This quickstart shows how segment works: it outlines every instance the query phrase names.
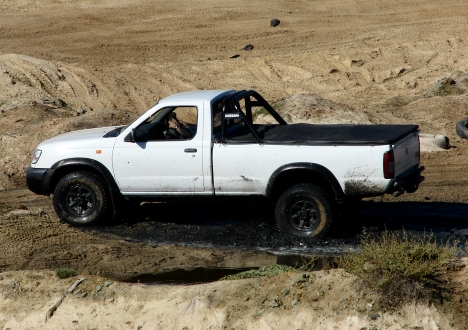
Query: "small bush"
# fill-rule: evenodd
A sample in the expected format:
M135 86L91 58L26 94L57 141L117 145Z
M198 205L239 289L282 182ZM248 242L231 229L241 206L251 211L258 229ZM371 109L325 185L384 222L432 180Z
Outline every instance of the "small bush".
M359 248L358 252L349 251L343 256L336 260L337 264L346 271L361 278L365 286L381 294L382 299L381 306L396 307L407 301L416 300L430 301L432 297L439 296L441 291L448 289L444 283L442 278L449 268L455 264L461 250L455 246L447 245L438 245L433 235L428 233L418 237L408 235L404 230L401 236L396 233L386 231L379 237L373 237L364 233Z
M75 274L77 273L73 270L65 268L59 268L55 270L55 274L61 279L63 279L77 275Z
M232 275L229 275L222 278L219 280L236 280L249 278L268 277L272 277L283 273L290 272L310 271L313 267L314 263L317 259L314 255L308 259L308 260L303 266L299 267L294 267L282 265L275 264L270 266L264 267L254 270L247 271Z
M271 277L287 272L292 271L296 271L296 268L288 266L280 265L275 264L275 265L260 268L255 270L251 270L223 277L221 280L234 280L250 278L267 277Z

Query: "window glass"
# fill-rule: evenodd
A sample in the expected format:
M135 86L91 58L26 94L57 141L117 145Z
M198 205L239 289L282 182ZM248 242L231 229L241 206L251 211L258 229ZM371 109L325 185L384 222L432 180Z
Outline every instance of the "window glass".
M175 113L178 119L189 125L197 125L197 108L195 107L177 107L173 112Z
M140 141L176 140L184 140L191 139L196 135L197 131L198 110L197 107L189 106L181 106L179 107L170 107L161 109L151 116L141 124L139 126L136 131L137 137ZM173 121L171 127L169 127L169 120ZM174 125L178 125L177 129L175 129Z
M197 130L198 110L196 107L188 106L180 106L182 107L177 107L170 113L176 115L177 120L181 125L182 131L186 136L181 137L184 139L190 139L196 136Z

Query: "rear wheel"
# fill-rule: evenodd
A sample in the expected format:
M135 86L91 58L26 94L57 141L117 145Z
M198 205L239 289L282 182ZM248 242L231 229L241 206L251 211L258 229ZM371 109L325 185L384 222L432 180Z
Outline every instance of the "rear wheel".
M106 192L105 185L102 179L91 173L82 171L70 173L61 178L54 190L53 203L56 212L60 219L74 226L86 226L95 225L101 222L106 216L108 205L108 196Z
M277 202L275 210L275 216L278 227L283 231L294 235L315 238L321 238L325 236L329 230L332 222L332 215L331 202L325 190L313 184L298 184L285 191L280 197Z

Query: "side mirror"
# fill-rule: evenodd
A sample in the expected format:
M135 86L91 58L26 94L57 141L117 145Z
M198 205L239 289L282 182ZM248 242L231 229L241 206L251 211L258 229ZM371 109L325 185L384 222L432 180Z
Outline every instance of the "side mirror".
M127 142L135 143L140 142L146 142L149 140L149 136L147 131L140 128L141 129L137 129L133 128L129 134L125 137L124 141Z
M124 142L128 142L135 143L135 129L133 128L129 134L124 138Z

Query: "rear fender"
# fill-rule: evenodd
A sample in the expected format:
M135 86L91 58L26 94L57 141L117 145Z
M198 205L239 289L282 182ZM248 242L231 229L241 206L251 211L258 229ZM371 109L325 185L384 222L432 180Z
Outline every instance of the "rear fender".
M266 196L272 198L276 198L280 193L294 184L305 183L312 183L320 185L330 193L335 199L340 200L344 199L345 197L343 190L335 176L328 169L321 165L312 163L292 163L290 164L284 165L279 168L271 175L266 188ZM315 183L314 179L320 181Z

